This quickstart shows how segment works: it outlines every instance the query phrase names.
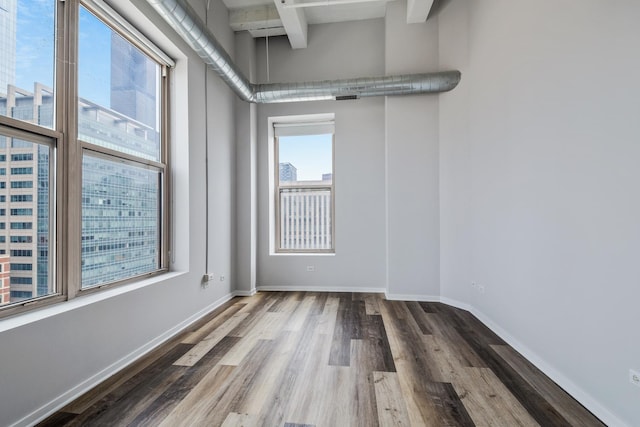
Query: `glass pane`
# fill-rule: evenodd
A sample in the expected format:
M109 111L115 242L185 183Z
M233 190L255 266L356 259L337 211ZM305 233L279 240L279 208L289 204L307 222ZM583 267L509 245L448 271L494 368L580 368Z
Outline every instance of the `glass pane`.
M311 181L317 183L331 184L332 180L332 165L333 161L332 146L333 134L326 134L324 135L284 136L279 137L278 143L279 173L281 185L289 183L305 181L307 182Z
M119 280L158 270L160 265L160 184L161 172L95 157L85 154L83 161L82 196L82 287L85 288Z
M53 107L55 19L54 20L55 0L1 0L0 5L0 114L51 128L53 124Z
M332 249L331 190L324 189L282 188L280 192L280 243L281 249L289 250L296 249Z
M160 161L160 95L161 67L85 9L80 7L78 76L79 106L78 132L80 140L150 160Z
M1 146L0 154L0 305L19 302L38 297L49 295L56 292L51 276L50 237L51 213L49 180L50 162L50 151L49 147L0 135Z

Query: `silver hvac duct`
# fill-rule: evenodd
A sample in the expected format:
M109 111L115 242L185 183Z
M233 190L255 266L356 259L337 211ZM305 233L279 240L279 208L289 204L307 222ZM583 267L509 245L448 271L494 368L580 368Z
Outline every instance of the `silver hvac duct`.
M259 103L293 102L300 101L356 99L360 97L436 93L452 90L459 83L461 75L459 71L452 71L394 76L297 83L252 84L238 68L224 49L184 0L146 0L162 17L230 87L243 101Z

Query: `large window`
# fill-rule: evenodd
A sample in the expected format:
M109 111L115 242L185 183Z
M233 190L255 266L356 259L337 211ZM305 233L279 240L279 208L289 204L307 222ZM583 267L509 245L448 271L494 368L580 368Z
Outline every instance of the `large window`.
M168 111L167 98L169 69L173 62L145 37L101 0L4 0L0 9L0 189L0 209L9 225L0 228L0 316L20 312L23 308L67 300L85 292L167 270L167 130Z
M275 246L276 252L287 253L314 253L333 252L335 237L334 204L334 126L332 121L314 122L274 122L274 130L275 152L273 169L275 173Z

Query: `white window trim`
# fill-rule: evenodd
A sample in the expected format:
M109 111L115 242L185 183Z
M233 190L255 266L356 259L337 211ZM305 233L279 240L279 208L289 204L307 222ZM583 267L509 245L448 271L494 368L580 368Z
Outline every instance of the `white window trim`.
M322 113L318 114L278 116L268 117L268 164L269 208L268 212L269 222L269 256L334 256L336 251L335 200L335 180L332 185L332 230L333 234L332 249L328 250L280 250L278 247L278 241L276 221L277 208L276 207L276 167L275 163L276 155L275 148L276 148L275 123L281 124L285 123L293 126L297 124L320 122L335 122L335 113ZM334 133L333 152L333 171L335 171L335 135Z

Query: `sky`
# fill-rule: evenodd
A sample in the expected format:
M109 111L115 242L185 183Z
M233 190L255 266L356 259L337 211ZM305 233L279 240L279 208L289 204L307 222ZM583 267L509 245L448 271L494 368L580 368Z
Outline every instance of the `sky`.
M34 82L39 82L53 88L54 72L54 9L56 0L18 0L16 47L16 86L28 90L32 90ZM81 7L80 12L79 53L79 96L109 108L110 98L110 74L111 30L102 23L85 9ZM94 71L98 69L105 70L98 74Z
M322 180L322 174L332 173L332 141L333 137L330 133L326 135L292 136L281 136L279 139L279 151L278 155L280 163L290 163L297 168L297 177L298 181L309 180Z

